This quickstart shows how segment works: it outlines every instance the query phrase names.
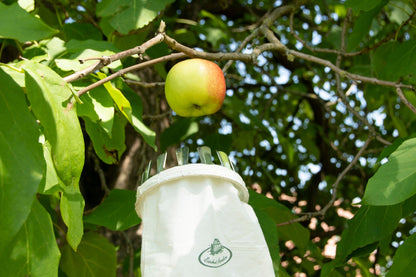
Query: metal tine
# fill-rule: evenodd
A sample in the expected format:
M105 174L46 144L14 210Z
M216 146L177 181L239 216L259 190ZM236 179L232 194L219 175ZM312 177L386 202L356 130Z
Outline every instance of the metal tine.
M161 154L160 154L157 159L157 173L159 173L164 170L166 163L167 154L166 152Z
M189 148L186 146L176 149L176 153L177 161L179 166L188 164Z
M231 164L231 169L234 171L236 171L235 167L232 161L230 160L229 159L230 166Z
M233 166L226 153L225 153L221 151L217 151L217 155L221 163L221 165L229 169L234 170Z
M211 151L210 147L206 146L201 146L203 147L198 147L198 151L201 162L205 164L210 164L214 163L212 161Z
M152 161L149 161L147 168L146 168L142 174L141 181L142 185L148 178L149 180L150 174L151 169Z

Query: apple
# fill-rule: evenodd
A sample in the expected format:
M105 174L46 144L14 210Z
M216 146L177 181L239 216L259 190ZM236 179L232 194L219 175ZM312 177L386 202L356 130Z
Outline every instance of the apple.
M174 65L168 73L165 84L165 94L168 104L174 112L180 116L187 117L194 117L212 114L218 111L221 107L224 100L226 88L225 79L222 70L218 65L211 61L196 58L182 61Z

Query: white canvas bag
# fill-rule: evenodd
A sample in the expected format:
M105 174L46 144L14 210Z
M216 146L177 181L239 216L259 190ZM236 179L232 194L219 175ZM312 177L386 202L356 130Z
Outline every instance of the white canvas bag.
M275 276L268 248L254 211L248 204L248 192L241 177L234 171L222 166L210 164L188 164L167 169L152 177L140 186L137 191L136 211L143 221L143 230L141 260L141 268L143 277L203 277L207 276L224 277L236 276L241 277L270 277Z

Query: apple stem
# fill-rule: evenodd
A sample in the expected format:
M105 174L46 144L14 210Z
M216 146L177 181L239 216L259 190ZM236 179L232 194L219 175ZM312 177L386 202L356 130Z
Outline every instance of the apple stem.
M201 106L196 104L193 104L193 107L198 110L202 109L201 108Z

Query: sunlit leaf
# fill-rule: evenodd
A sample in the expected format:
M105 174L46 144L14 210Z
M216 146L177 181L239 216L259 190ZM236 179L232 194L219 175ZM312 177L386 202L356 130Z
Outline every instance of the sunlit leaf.
M113 101L111 97L107 92L103 86L99 86L84 94L80 98L83 103L77 103L77 112L78 116L83 117L87 117L93 122L99 125L108 135L110 138L112 135L113 123L115 110Z
M154 149L157 150L156 143L156 133L143 123L142 117L143 109L142 105L142 101L138 94L135 92L120 79L116 80L118 87L123 90L123 94L129 102L132 110L131 115L131 119L130 123L138 133L142 136L146 143Z
M153 20L157 16L160 11L164 9L166 5L173 2L173 0L160 0L156 1L148 0L133 0L135 1L125 0L120 1L112 0L104 0L97 5L97 16L113 16L110 22L113 28L123 34L127 34L129 31L139 29L145 26Z
M95 64L99 61L98 59L85 61L86 62L81 63L78 61L88 58L100 58L103 56L109 56L115 53L110 51L106 51L100 52L94 50L86 49L77 54L71 55L67 58L61 58L55 60L57 66L61 69L65 71L79 71L91 65ZM119 61L112 63L107 67L117 70L121 69L121 64Z
M49 37L57 33L58 32L44 23L44 22L30 14L16 3L12 4L8 6L0 2L0 38L9 38L16 39L22 42L34 40L39 40L44 38Z
M62 183L57 175L53 162L51 153L51 149L50 145L48 141L44 141L42 144L43 148L44 157L46 164L45 182L44 186L39 188L39 193L50 194L56 193L56 192L60 191L60 184Z
M84 232L82 219L85 203L82 195L79 189L71 185L63 187L63 193L62 193L60 206L62 218L68 229L66 236L68 242L72 249L76 250L80 243Z
M66 109L66 104L71 96L72 92L64 80L56 73L49 68L43 65L27 61L24 65L25 73L26 91L33 111L35 115L44 129L45 137L50 143L52 148L52 158L58 175L65 185L78 185L84 162L84 143L83 136L78 118L75 109Z
M401 202L409 198L416 193L416 137L405 141L388 157L388 162L382 165L368 182L362 202L367 205L393 205Z
M125 140L125 126L127 121L122 115L118 114L114 114L112 129L110 134L105 131L100 125L99 123L95 123L88 118L84 118L85 126L87 132L93 143L94 150L100 159L104 162L108 164L113 164L119 161L121 156L126 149Z
M107 82L103 85L113 100L115 104L118 109L126 118L129 122L132 122L132 108L129 101L127 99L120 90L111 84L111 82ZM100 72L97 72L97 74L100 79L105 79L106 75Z
M39 142L39 126L36 122L34 117L29 111L23 90L19 86L13 79L0 68L0 177L0 237L2 242L0 244L0 256L2 256L4 248L9 244L22 226L29 214L45 169L45 163L42 153L42 147Z

